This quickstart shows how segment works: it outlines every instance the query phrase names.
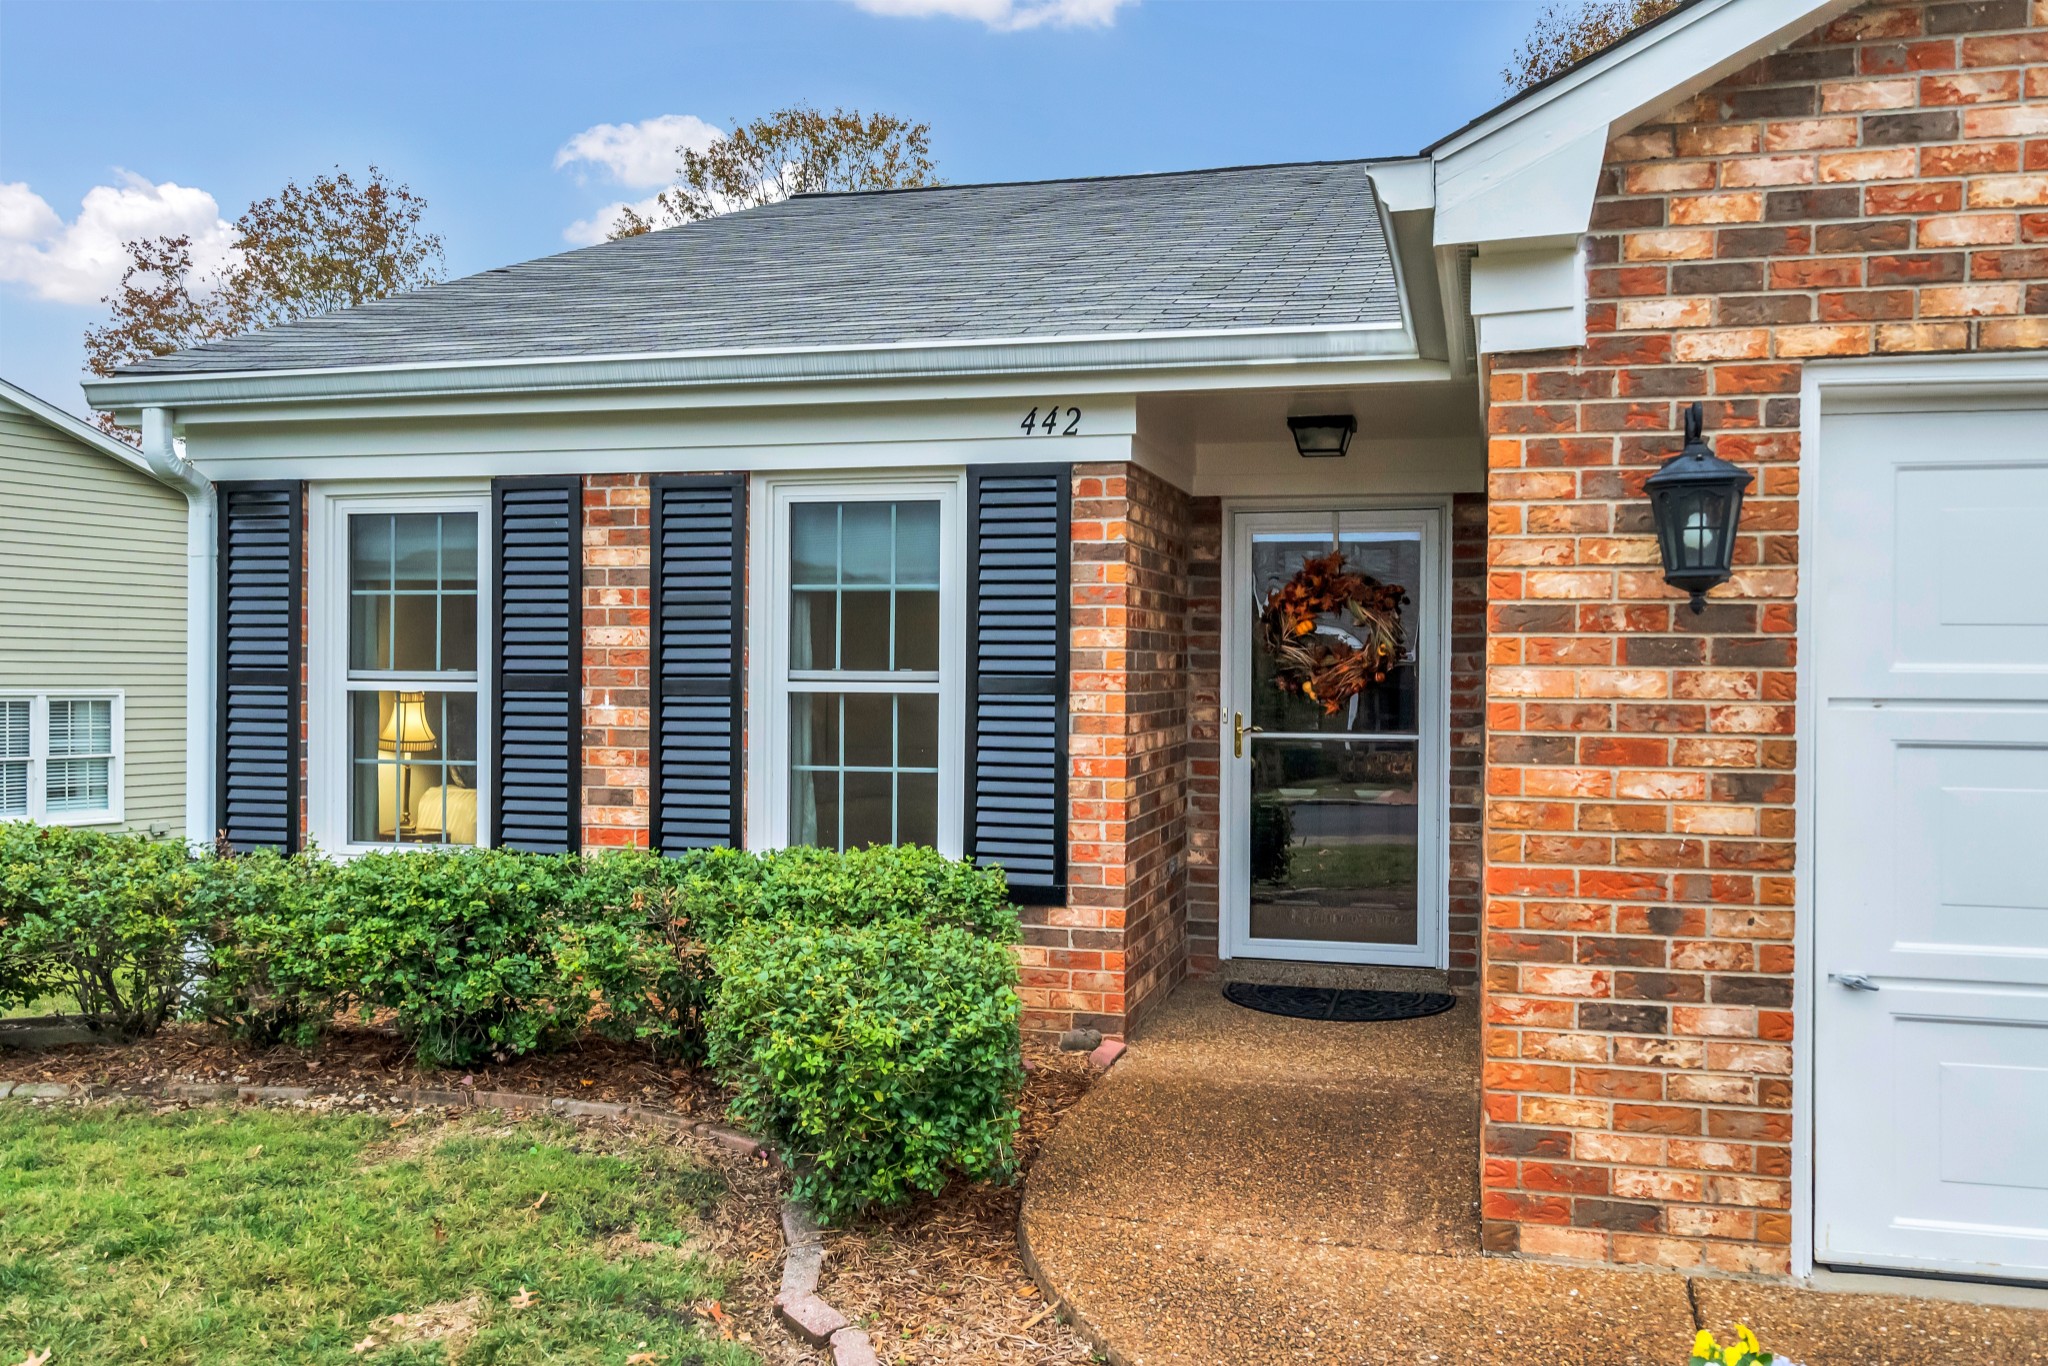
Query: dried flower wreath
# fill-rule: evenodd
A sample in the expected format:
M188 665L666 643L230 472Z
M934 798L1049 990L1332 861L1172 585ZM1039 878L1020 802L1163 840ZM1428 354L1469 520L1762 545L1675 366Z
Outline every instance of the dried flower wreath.
M1385 682L1405 651L1400 609L1409 600L1405 589L1347 569L1344 555L1335 549L1321 557L1307 557L1296 575L1269 595L1259 618L1259 637L1275 663L1276 685L1284 692L1298 693L1321 706L1325 714L1334 714L1351 698ZM1342 614L1360 643L1350 645L1336 632L1319 629L1319 617Z

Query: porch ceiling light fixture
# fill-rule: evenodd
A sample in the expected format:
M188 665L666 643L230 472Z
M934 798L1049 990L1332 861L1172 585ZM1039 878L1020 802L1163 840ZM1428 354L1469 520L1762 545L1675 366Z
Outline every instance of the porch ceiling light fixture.
M1746 489L1753 481L1753 475L1714 455L1703 438L1703 404L1694 401L1685 413L1685 447L1646 481L1666 582L1689 594L1692 612L1703 613L1706 592L1731 577L1733 548Z
M1290 416L1287 420L1299 455L1305 458L1336 458L1345 455L1350 440L1357 427L1357 420L1351 413L1320 416Z

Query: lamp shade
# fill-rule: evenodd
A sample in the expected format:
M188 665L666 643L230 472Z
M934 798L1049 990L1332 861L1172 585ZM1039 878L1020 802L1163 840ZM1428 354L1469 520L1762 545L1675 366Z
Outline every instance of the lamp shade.
M379 733L379 747L388 752L399 754L417 754L434 750L437 740L428 722L426 698L424 692L402 692L397 694L396 700Z
M1292 416L1287 419L1299 455L1305 458L1334 458L1344 456L1348 443L1357 426L1356 417L1348 413L1322 416Z
M1754 476L1713 454L1703 438L1703 406L1696 401L1686 412L1686 442L1680 454L1668 461L1645 482L1666 582L1689 594L1694 613L1704 611L1706 591L1731 577L1734 546L1744 495Z

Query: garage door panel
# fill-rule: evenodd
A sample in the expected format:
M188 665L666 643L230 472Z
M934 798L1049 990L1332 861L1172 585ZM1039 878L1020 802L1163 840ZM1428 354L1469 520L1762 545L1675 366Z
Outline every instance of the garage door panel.
M1825 592L1816 595L1817 632L1828 638L1815 672L1823 693L1841 697L2015 700L2039 696L2048 677L2048 596L2038 591L2041 553L2048 521L2048 444L2039 432L2040 413L1993 411L1917 415L1873 414L1829 421L1829 449L1853 448L1860 467L1824 469L1817 530L1827 550Z
M1824 1064L1854 1068L1874 1045L1889 1061L1879 1083L1857 1089L1858 1103L1830 1108L1817 1135L1820 1207L1824 1212L1815 1245L1819 1259L1908 1268L1951 1269L1966 1263L1975 1273L2029 1278L2048 1273L2048 1058L2048 995L2024 992L1958 992L1890 983L1827 1018L1818 1041Z
M1827 710L1820 751L1836 757L1822 778L1817 879L1830 907L1855 907L1854 914L1823 915L1817 941L1829 970L1889 976L2048 984L2048 709L1942 709L1837 705Z

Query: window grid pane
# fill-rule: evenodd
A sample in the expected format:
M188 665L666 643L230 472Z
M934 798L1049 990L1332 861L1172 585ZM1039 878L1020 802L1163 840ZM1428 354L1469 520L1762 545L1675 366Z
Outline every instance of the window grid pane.
M793 692L790 701L792 842L836 849L879 843L937 843L937 698L935 693L892 694Z
M792 506L789 557L791 618L790 667L793 672L937 672L939 513L936 501L911 502L796 503Z
M72 756L111 756L113 750L112 727L112 703L110 699L52 698L49 702L49 731L48 752L53 758Z
M381 690L350 690L352 795L349 838L355 844L475 844L478 823L476 695L473 691L422 692Z
M472 513L422 514L357 514L349 516L349 665L351 672L475 672L478 591L476 557L477 517Z
M46 810L54 815L108 810L110 806L111 759L106 758L67 758L50 760L46 766L45 789Z
M30 730L31 700L27 698L0 699L0 758L27 758L30 753Z
M17 819L26 817L28 813L29 781L29 762L25 759L13 760L0 760L0 818Z

